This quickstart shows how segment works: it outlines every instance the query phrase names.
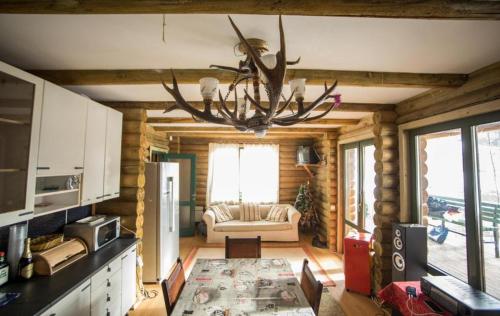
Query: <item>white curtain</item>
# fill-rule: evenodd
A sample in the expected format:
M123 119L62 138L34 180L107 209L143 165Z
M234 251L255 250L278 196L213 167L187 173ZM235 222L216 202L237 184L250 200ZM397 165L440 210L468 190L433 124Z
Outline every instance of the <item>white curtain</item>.
M245 144L240 153L240 190L243 202L270 203L277 203L279 200L279 145L265 144Z
M206 200L207 206L219 202L239 202L239 144L225 144L209 143L209 162L207 181L207 193Z

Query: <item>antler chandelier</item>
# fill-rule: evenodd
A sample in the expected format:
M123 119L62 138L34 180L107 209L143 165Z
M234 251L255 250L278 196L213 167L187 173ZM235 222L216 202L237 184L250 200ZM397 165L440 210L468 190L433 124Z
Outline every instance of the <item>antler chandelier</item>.
M215 78L208 77L200 79L200 88L203 99L204 109L200 110L188 103L180 93L177 81L174 73L172 70L172 89L163 80L162 85L172 96L177 103L165 109L165 113L177 109L181 109L191 114L193 118L197 121L233 126L240 131L253 131L257 137L263 137L272 125L285 126L290 126L298 123L315 120L323 117L340 105L340 95L332 93L336 86L337 82L329 87L324 83L325 90L322 95L310 104L305 105L304 100L306 78L298 78L289 81L291 95L286 99L282 93L287 65L293 65L298 63L300 59L290 62L286 60L285 42L281 16L279 17L280 49L276 54L264 54L268 50L264 41L256 39L245 39L238 28L230 17L228 18L240 41L239 48L245 54L246 58L240 61L238 68L215 65L209 67L232 72L235 77L225 97L218 90L219 101L217 105L213 100L219 81ZM334 100L323 113L313 116L311 112L328 99ZM260 88L261 82L264 86L268 99L268 104L261 103ZM238 98L236 87L241 84L246 84L243 98ZM233 91L235 101L234 108L230 109L226 100ZM254 106L255 110L254 115L249 115L249 109L248 102ZM254 88L251 96L248 90L249 80ZM296 110L292 106L292 100L295 96Z

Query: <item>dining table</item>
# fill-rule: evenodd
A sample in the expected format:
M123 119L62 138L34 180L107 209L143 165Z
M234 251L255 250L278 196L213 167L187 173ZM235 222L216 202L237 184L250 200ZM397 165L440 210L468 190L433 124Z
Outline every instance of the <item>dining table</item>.
M279 315L296 316L314 316L313 310L310 306L290 265L286 259L281 258L277 259L197 259L178 299L172 314L176 316L196 315L219 316Z

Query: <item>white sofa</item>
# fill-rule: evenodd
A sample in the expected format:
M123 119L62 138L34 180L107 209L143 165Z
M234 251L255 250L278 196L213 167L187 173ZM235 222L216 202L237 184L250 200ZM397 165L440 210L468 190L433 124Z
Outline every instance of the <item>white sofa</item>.
M207 227L207 243L225 243L225 236L232 238L249 238L261 236L262 241L299 241L298 230L298 224L301 214L293 206L286 204L280 204L288 207L287 221L283 222L278 222L266 221L265 219L272 206L271 204L260 204L259 209L262 220L258 221L240 221L240 205L228 205L234 219L226 222L216 223L214 212L209 207L203 215L203 219Z

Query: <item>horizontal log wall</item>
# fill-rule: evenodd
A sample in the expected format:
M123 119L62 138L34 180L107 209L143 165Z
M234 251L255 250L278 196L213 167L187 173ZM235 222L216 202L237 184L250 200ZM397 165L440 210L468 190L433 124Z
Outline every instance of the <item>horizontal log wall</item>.
M312 144L312 139L303 138L297 139L292 138L271 140L240 140L236 138L232 139L218 139L213 137L201 138L180 137L180 153L189 153L197 155L196 170L196 204L200 206L205 206L206 200L207 179L208 169L208 153L209 143L223 142L228 143L268 143L279 144L280 148L280 203L288 203L293 205L300 185L308 181L308 174L302 169L296 167L296 150L298 145L308 145ZM171 146L174 151L175 146Z
M500 98L500 62L498 62L469 74L469 79L463 86L456 88L440 88L432 89L424 93L403 101L398 104L395 109L398 115L396 122L399 124L417 120L443 113L498 99Z

